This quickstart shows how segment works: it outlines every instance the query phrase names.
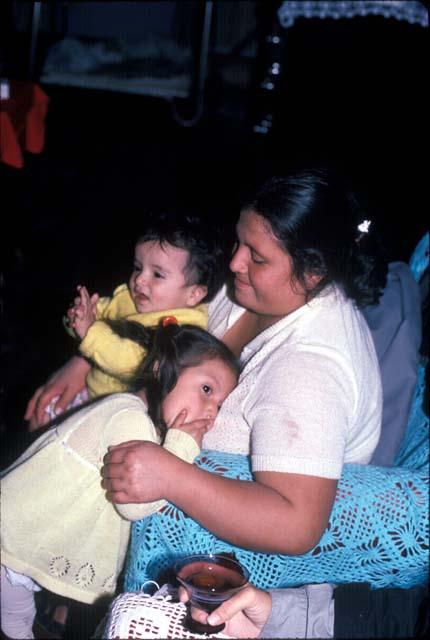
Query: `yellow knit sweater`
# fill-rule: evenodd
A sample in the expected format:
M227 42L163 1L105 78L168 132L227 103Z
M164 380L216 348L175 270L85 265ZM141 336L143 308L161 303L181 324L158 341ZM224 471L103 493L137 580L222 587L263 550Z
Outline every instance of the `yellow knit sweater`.
M30 577L43 587L60 595L91 604L102 595L112 595L115 590L117 578L122 568L129 538L130 524L126 519L137 520L157 511L164 505L165 501L143 504L114 505L108 501L101 485L100 469L108 446L135 439L159 442L158 436L143 401L133 394L121 393L103 398L81 409L57 427L53 427L37 439L4 474L1 481L1 561L6 567ZM199 447L191 436L177 429L168 429L163 447L191 464L199 451Z
M106 297L100 299L97 305L97 319L90 328L80 344L80 353L90 359L93 365L87 376L86 381L90 397L95 397L105 394L126 390L126 385L117 378L130 375L142 360L146 351L134 341L122 338L115 334L103 320L108 319L125 319L137 322L145 326L156 326L161 318L168 316L175 316L179 324L191 324L206 329L208 316L207 305L201 304L194 308L178 308L155 312L138 313L127 286L123 284L116 288L112 298Z

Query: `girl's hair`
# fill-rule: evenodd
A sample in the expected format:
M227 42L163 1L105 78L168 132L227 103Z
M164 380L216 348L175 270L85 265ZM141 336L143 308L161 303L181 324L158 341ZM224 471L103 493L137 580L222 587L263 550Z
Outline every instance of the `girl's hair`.
M376 239L374 219L367 233L361 233L357 226L370 216L361 208L353 193L340 178L327 170L319 168L297 171L285 177L275 177L268 180L253 198L247 200L241 208L255 211L268 222L273 233L292 260L294 276L308 292L308 299L315 296L331 283L340 285L348 297L353 299L359 307L377 303L385 285L387 272L387 261L384 252ZM316 288L309 289L306 284L306 275L317 275L322 277Z
M145 327L137 322L121 320L106 320L105 321L117 335L123 338L130 339L142 346L147 352L142 362L130 376L122 380L130 391L145 389L149 415L163 441L167 430L167 426L162 415L162 404L167 395L172 391L176 384L180 375L185 368L197 366L208 360L215 359L220 359L227 364L237 377L239 376L240 368L239 362L227 346L208 332L198 327L191 325L168 324L164 327L162 319L158 327Z

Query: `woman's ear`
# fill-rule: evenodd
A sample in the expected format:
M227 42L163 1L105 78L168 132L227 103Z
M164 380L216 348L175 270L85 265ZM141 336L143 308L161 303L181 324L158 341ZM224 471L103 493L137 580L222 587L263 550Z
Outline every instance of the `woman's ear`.
M208 291L206 286L196 284L189 286L186 299L186 305L189 307L194 307L198 305L206 296Z
M306 273L305 276L305 281L306 287L308 291L312 291L319 283L322 279L324 275L316 274L312 274Z
M311 274L306 272L304 275L304 283L295 278L294 277L291 281L292 288L296 293L301 294L306 296L312 292L322 279L324 275L315 274Z

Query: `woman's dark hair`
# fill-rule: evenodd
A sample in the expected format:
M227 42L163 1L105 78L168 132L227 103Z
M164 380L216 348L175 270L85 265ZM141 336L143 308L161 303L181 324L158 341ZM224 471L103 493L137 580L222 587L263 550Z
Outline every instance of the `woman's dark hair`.
M208 332L198 327L191 325L168 324L164 327L162 319L158 327L145 327L137 322L122 320L104 320L119 337L133 340L146 350L146 354L142 362L130 376L122 379L130 391L145 390L148 407L148 412L162 439L164 439L167 428L162 415L162 403L169 392L173 390L182 371L187 368L196 366L208 360L215 359L220 359L228 365L237 377L240 372L240 366L238 360L227 346Z
M224 249L219 230L216 226L196 215L188 215L179 210L148 214L144 232L138 237L137 244L145 242L155 241L163 245L167 243L173 246L187 251L189 255L185 270L185 280L187 285L202 285L207 287L207 293L202 302L210 302L224 283L227 273L228 258Z
M308 300L332 283L340 285L348 297L353 299L359 307L377 303L385 285L387 272L387 261L375 233L375 219L371 223L368 233L360 233L357 226L369 217L344 181L329 170L320 168L298 171L285 177L273 177L264 184L255 196L244 203L242 209L253 210L268 222L273 233L292 258L294 276L308 291ZM306 285L306 275L316 275L322 277L317 286L311 289Z

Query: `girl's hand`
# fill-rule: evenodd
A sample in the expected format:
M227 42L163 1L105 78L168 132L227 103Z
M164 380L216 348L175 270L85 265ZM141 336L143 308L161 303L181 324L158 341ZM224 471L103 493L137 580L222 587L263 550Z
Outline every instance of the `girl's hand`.
M79 338L83 339L86 335L90 327L96 319L96 306L99 298L98 294L93 294L91 298L85 286L78 286L79 297L75 298L74 307L69 310L68 315L70 325L78 336Z
M185 422L186 418L186 410L182 410L168 428L174 428L183 431L192 437L196 442L201 449L203 436L213 425L213 420L207 419L200 419L189 422Z

